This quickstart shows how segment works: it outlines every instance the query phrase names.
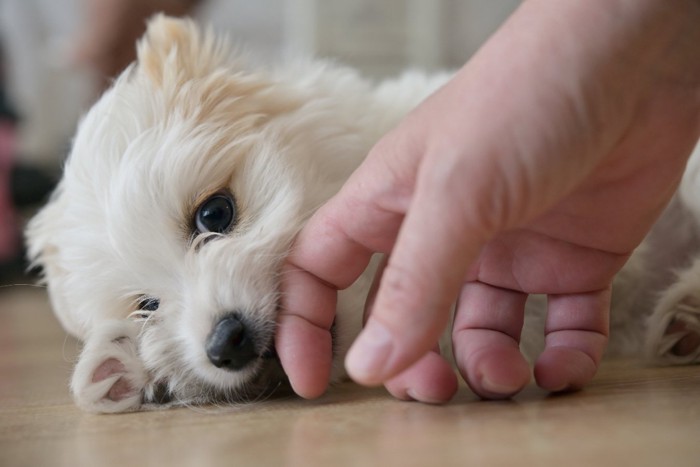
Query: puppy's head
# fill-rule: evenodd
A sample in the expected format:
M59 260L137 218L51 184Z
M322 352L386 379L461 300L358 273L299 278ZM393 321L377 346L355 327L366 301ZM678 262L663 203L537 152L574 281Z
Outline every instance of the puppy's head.
M209 33L202 33L190 22L157 17L150 23L146 36L138 45L138 61L123 73L81 122L61 183L48 206L31 222L28 232L30 254L44 269L54 308L66 329L87 341L104 320L133 320L141 325L136 348L149 379L144 391L146 401L164 392L182 403L243 398L276 384L284 377L275 365L273 342L278 293L279 269L294 236L309 213L337 187L337 180L331 183L310 161L308 128L317 124L310 118L297 118L306 99L299 90L246 70L230 58L224 44Z

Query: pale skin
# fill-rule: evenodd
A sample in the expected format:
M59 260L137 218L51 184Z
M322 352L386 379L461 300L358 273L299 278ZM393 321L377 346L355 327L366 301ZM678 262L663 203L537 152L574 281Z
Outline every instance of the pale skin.
M147 18L159 12L175 16L188 15L200 0L83 0L83 20L77 33L73 55L76 63L88 67L96 73L101 80L101 86L105 87L130 63L136 58L135 42L145 33Z
M518 349L527 294L547 293L546 347L533 366L536 384L552 392L581 388L594 377L607 342L611 281L675 192L690 153L700 134L700 2L693 0L589 0L585 1L527 0L454 77L381 139L338 194L319 210L300 233L285 268L282 305L276 347L294 390L306 399L320 396L327 388L332 357L330 330L334 315L337 291L348 287L363 271L375 251L390 256L368 308L367 324L346 357L348 374L361 385L384 385L396 398L435 403L447 402L457 391L457 376L436 349L439 336L448 323L452 304L457 302L452 339L458 371L474 392L485 398L508 398L522 390L534 373Z

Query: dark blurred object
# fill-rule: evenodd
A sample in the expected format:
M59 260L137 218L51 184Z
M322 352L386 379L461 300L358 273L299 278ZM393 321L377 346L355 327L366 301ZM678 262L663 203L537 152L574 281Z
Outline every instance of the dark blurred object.
M20 283L24 284L28 282L34 282L36 276L34 272L28 272L28 264L26 260L24 251L20 249L14 257L0 262L0 293L2 290L2 286L11 285Z
M13 164L4 172L5 178L0 182L9 184L6 191L9 203L3 203L4 211L1 216L4 224L0 228L4 229L3 238L4 243L0 257L0 286L16 283L23 283L35 281L36 271L28 271L29 266L26 260L26 253L21 240L21 231L22 221L16 211L30 209L44 203L55 186L55 179L41 170L28 166Z
M15 207L20 208L32 207L44 203L57 183L54 177L40 169L21 164L15 164L11 167L9 176L10 192L11 199Z
M45 202L56 183L55 177L41 169L18 163L16 155L16 126L19 118L12 108L4 92L2 84L2 73L0 68L0 286L28 281L26 255L21 239L22 222L18 212Z
M135 59L135 49L134 44L145 32L147 19L160 12L171 16L182 16L190 14L202 0L90 0L83 3L85 19L82 29L78 32L77 47L73 52L75 62L90 67L101 79L104 87L109 86L114 78L131 62Z
M4 91L0 85L0 119L9 120L7 121L15 122L18 120L18 116L10 106Z

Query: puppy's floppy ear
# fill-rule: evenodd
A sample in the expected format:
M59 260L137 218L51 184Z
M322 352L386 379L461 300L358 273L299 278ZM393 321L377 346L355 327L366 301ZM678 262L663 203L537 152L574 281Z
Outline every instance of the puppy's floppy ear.
M163 91L166 97L163 101L168 107L165 112L170 113L175 112L191 118L196 122L212 122L221 117L229 127L228 137L232 139L254 126L264 123L268 117L281 114L298 107L301 103L296 94L278 86L272 86L272 81L262 73L249 71L239 56L231 56L228 37L215 34L212 29L201 30L192 20L167 17L161 14L154 17L149 21L146 33L139 43L137 49L137 66L135 72L139 78L157 91Z
M85 329L81 321L75 312L75 308L71 306L66 291L66 282L68 274L61 264L61 254L55 240L57 232L63 228L62 224L64 217L64 201L62 184L59 184L48 203L31 220L25 230L25 239L32 268L41 268L42 274L42 282L46 284L54 313L67 331L76 337L83 338Z
M217 68L225 65L229 52L226 41L219 38L210 30L201 31L191 19L180 19L158 14L149 21L146 33L137 45L138 68L151 80L156 84L161 85L167 80L174 80L178 83L207 75Z

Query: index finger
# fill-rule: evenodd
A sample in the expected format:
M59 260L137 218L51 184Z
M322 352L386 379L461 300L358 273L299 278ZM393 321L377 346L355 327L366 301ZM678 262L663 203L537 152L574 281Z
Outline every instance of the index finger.
M341 192L315 213L298 235L283 271L281 306L276 337L276 346L281 363L295 392L303 397L311 398L319 396L325 391L330 377L332 358L331 328L335 317L337 292L350 286L365 270L374 252L390 252L403 217L400 205L392 205L392 200L377 193L394 194L396 179L384 177L385 172L376 168L382 161L369 157L348 181Z

